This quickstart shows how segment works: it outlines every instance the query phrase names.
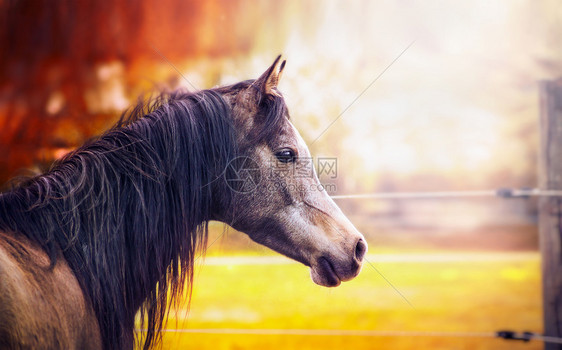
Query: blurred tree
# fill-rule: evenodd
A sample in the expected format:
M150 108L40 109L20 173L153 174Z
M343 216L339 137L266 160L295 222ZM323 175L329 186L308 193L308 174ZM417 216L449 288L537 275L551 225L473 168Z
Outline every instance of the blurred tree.
M214 0L210 1L181 0L57 1L40 0L34 1L0 0L0 118L0 183L3 183L19 169L42 163L48 164L66 148L78 146L86 139L106 128L140 91L139 86L146 80L158 81L162 79L162 70L156 66L164 66L168 75L178 75L166 60L179 62L200 57L212 58L245 54L265 37L259 33L266 33L282 42L282 13L279 4L266 2L257 4L247 1ZM277 14L265 22L263 16Z

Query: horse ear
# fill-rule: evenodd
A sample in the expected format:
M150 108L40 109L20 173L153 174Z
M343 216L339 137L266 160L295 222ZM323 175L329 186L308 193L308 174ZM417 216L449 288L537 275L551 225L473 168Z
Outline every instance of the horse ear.
M252 85L254 87L264 95L281 96L276 90L274 90L277 86L282 75L286 62L285 60L280 63L281 55L279 55L274 62Z

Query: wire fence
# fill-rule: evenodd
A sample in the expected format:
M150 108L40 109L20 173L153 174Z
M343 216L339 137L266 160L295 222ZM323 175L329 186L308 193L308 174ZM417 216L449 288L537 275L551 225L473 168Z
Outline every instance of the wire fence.
M492 332L464 332L430 331L404 331L370 330L312 329L258 329L250 328L246 329L240 328L201 328L197 329L162 329L166 333L202 334L239 335L251 335L258 336L277 335L345 337L430 337L457 338L499 338L507 340L528 342L532 340L555 344L562 344L562 338L544 335L531 332L518 332L507 330ZM562 190L547 190L535 188L523 188L519 189L507 188L501 188L493 190L441 191L417 192L384 192L364 194L338 195L330 196L334 199L378 199L382 200L405 199L444 199L490 197L497 197L506 199L513 198L548 197L562 197ZM145 332L145 329L137 329L136 332Z
M531 332L517 332L509 330L504 330L493 332L475 332L419 331L399 331L377 330L352 330L330 329L257 329L251 328L247 329L237 328L200 328L198 329L163 329L162 332L167 333L198 334L241 335L253 335L257 336L278 335L307 336L315 336L344 337L348 336L357 337L431 337L454 338L499 338L507 340L528 342L532 340L541 341L545 343L558 344L562 344L562 338L547 336ZM146 332L146 329L137 329L136 332Z
M443 199L450 198L483 197L517 198L540 197L562 197L562 190L546 190L534 188L510 189L512 188L500 188L493 190L478 190L456 191L440 191L418 192L384 192L365 194L337 195L331 196L332 199Z

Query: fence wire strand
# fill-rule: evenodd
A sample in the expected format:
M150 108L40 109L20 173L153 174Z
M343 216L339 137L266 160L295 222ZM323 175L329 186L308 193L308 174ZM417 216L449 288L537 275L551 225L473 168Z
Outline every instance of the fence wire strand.
M542 197L562 197L562 190L525 189L521 189L499 188L501 189L489 190L477 190L455 191L440 191L418 192L385 192L362 194L340 195L334 195L330 197L333 199L432 199L453 198L476 197L490 197L513 198Z
M505 340L520 341L527 342L531 340L541 341L545 343L562 344L562 338L551 336L547 336L530 332L519 333L512 331L482 332L427 331L398 331L376 330L342 330L314 329L253 329L231 328L201 328L199 329L163 329L162 332L167 333L194 334L210 334L233 335L285 335L308 336L346 336L369 337L433 337L466 338L501 338ZM146 329L137 329L136 332L146 332Z

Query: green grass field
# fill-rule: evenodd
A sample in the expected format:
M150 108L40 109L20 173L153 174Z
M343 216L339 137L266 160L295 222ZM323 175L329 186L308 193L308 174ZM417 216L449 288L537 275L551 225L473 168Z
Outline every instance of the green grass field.
M274 329L355 330L433 332L492 332L502 329L542 332L540 272L539 253L424 253L389 255L368 255L373 267L366 263L359 277L334 289L323 288L313 284L304 266L279 258L221 258L209 257L197 270L189 318L185 309L172 312L167 328L178 329ZM182 333L168 332L163 337L163 349L346 349L539 349L544 345L536 341L523 343L483 337L391 336L360 336L219 334ZM410 301L411 306L380 275L384 276Z

